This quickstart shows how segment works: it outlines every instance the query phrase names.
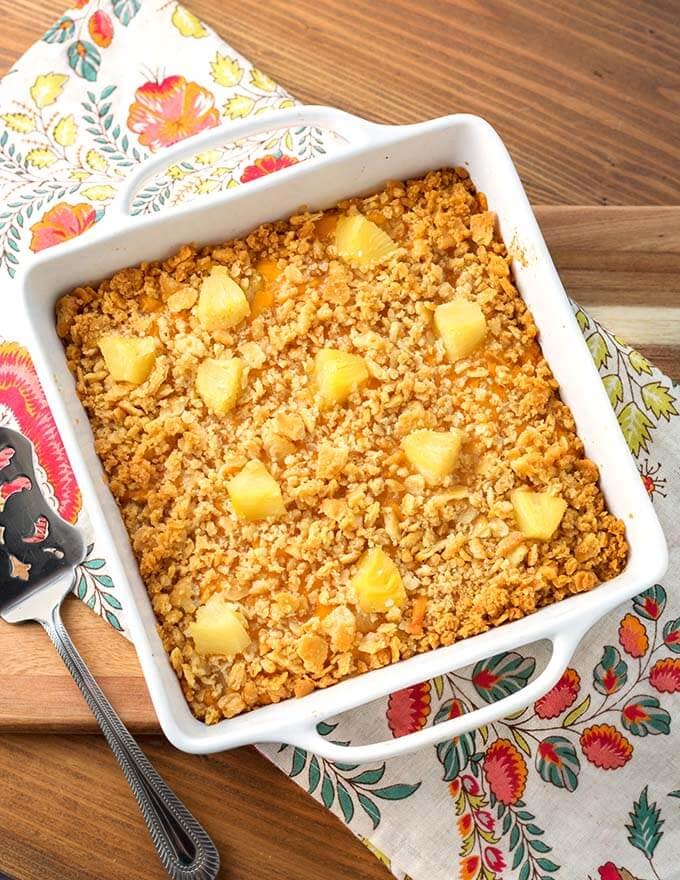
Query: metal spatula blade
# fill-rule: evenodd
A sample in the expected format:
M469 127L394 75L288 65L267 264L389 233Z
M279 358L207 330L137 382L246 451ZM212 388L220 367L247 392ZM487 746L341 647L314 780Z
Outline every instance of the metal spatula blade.
M37 476L37 461L32 444L20 433L0 425L0 616L10 624L37 620L45 629L92 710L128 781L142 813L163 866L173 880L214 880L219 870L219 854L207 833L154 769L98 686L72 642L61 619L60 605L74 586L77 565L86 557L86 547L81 531L63 520L48 503L42 493Z

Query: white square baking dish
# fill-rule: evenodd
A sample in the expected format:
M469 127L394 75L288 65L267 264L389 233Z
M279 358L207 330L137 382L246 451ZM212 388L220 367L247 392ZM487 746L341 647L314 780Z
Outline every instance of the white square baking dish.
M312 750L328 759L356 763L380 760L455 736L529 705L557 682L584 632L605 613L658 580L667 568L667 550L662 530L624 440L508 152L492 127L476 116L454 115L408 126L380 126L330 108L301 107L203 133L152 158L125 186L104 220L83 236L38 257L22 274L20 300L37 369L69 455L98 539L103 541L110 568L127 609L130 629L159 721L169 741L187 752L207 753L255 742L282 742ZM323 210L342 198L376 191L389 179L405 179L445 166L465 166L498 217L503 238L512 254L516 283L539 328L541 347L576 421L587 455L599 465L603 492L611 512L626 522L630 554L624 573L588 593L575 596L483 634L347 680L298 700L292 699L207 726L192 716L156 631L156 623L118 508L106 485L86 415L78 399L55 326L54 306L59 296L82 283L99 280L124 267L166 257L187 241L207 244L238 237L264 222L286 217L303 205ZM329 742L315 731L320 721L409 685L540 639L552 640L552 658L543 672L522 690L471 713L387 742L347 747ZM150 216L128 216L130 197L146 177L201 149L271 129L315 124L336 131L346 143L332 156L292 167L233 190Z

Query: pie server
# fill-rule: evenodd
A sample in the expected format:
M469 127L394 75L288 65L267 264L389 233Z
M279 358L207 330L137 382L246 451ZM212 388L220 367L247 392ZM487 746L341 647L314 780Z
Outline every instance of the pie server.
M137 801L163 866L173 880L214 880L219 870L219 854L207 833L151 765L97 684L72 642L61 619L60 606L75 584L76 566L85 559L86 547L81 531L63 520L49 505L41 492L36 475L36 457L31 443L16 431L0 426L0 615L8 624L34 620L43 626L87 701L120 765Z

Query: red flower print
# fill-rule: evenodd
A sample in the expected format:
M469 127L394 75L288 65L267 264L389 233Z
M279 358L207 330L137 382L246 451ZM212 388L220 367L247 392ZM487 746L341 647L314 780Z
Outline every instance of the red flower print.
M424 726L430 713L430 685L428 681L404 689L391 694L388 700L386 715L388 724L394 737L399 737L418 730Z
M524 791L527 778L527 770L525 762L517 749L508 739L497 739L487 750L484 758L483 771L492 792L499 801L507 806L519 800Z
M649 677L650 685L655 688L658 692L667 693L676 693L680 692L680 658L665 658L657 661L652 668Z
M505 869L506 865L505 861L501 852L496 846L489 846L484 849L484 860L489 869L495 873L501 872Z
M480 787L478 782L472 775L466 774L461 777L462 784L465 789L467 793L474 796L480 794Z
M573 704L578 695L580 687L580 676L574 668L568 668L554 687L534 704L534 708L537 716L542 719L550 719L555 718Z
M622 880L621 875L617 867L611 862L609 862L597 869L600 876L601 880Z
M639 468L640 474L644 485L650 497L654 499L655 494L659 494L662 497L667 497L666 489L667 479L660 475L661 465L660 461L654 466L650 464L648 459Z
M113 26L110 18L105 12L98 10L90 18L88 24L88 29L91 37L94 43L103 48L107 48L111 43L113 38Z
M635 702L631 702L623 708L622 713L626 721L632 724L636 724L640 722L644 722L649 720L649 714L644 707Z
M51 247L78 236L95 224L97 218L95 209L89 204L83 203L72 205L63 202L56 205L44 214L42 218L31 227L32 237L30 244L30 249L35 252Z
M459 876L460 880L474 880L478 875L481 865L481 861L479 855L471 855L461 860L459 866Z
M283 154L277 156L269 154L256 160L253 164L246 167L243 172L240 179L244 183L267 175L284 168L293 166L298 163L298 159L294 157Z
M28 353L24 348L15 343L1 343L0 348L0 412L4 411L9 415L8 426L18 429L34 444L38 459L55 494L60 515L69 522L76 523L81 506L81 496L58 432Z
M81 9L85 7L89 1L90 0L73 0L75 1L71 4L71 8Z
M450 793L453 798L456 798L460 792L461 788L461 783L460 778L456 777L455 779L450 782L449 787Z
M631 758L633 751L633 746L614 726L607 724L601 724L586 728L580 738L581 749L587 760L599 768L607 770L617 769L625 765Z
M626 868L618 868L610 861L598 868L600 880L637 880Z
M624 650L632 657L637 658L644 656L648 649L649 645L647 633L645 628L641 621L634 615L629 613L620 621L619 632L619 641Z
M649 619L654 620L658 620L661 615L661 609L657 600L652 596L648 596L644 598L644 609Z
M474 825L472 814L468 813L464 813L457 821L457 826L459 833L462 838L466 838L470 833Z
M491 813L485 810L480 810L476 812L475 816L477 824L486 832L492 832L495 826L495 821Z
M663 633L663 640L665 645L674 653L680 653L680 617L678 619L670 621L664 626Z
M486 691L490 691L500 679L501 677L495 674L487 668L482 668L472 677L472 682L476 688Z
M659 607L659 603L651 596L645 599L645 610L650 620L658 620L661 616L661 610Z
M130 107L127 122L129 129L139 135L139 142L153 151L175 143L209 128L215 127L219 122L219 111L215 108L213 94L195 82L187 82L183 76L169 76L159 83L149 81L135 91L135 100Z

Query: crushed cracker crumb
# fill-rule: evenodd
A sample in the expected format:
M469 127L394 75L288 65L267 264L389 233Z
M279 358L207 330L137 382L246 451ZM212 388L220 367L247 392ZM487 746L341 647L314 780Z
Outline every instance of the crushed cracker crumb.
M570 413L538 345L536 327L512 281L510 259L486 202L464 171L447 169L405 182L392 182L375 195L346 201L333 210L261 226L243 239L209 247L184 246L169 259L122 270L96 287L80 287L58 301L57 324L113 495L119 505L158 620L163 643L194 714L209 723L288 698L485 631L613 578L628 558L623 524L606 510L595 465L586 459ZM197 611L215 592L238 604L252 642L237 656L199 655L189 632ZM395 561L404 583L406 605L371 614L360 611L350 581L365 550L378 546ZM400 445L403 436L420 428L463 431L464 440L455 471L431 487L409 467ZM281 488L286 514L256 523L237 518L225 485L248 461L261 460ZM342 406L320 408L311 379L315 354L325 346L362 355L370 377ZM374 268L354 268L337 256L332 229L338 214L358 211L388 233L398 248ZM250 300L251 316L227 330L206 331L195 314L201 284L214 266L226 267ZM458 297L481 306L488 330L483 346L451 364L431 322L435 307ZM97 340L111 333L155 338L158 358L150 377L136 388L110 379ZM195 389L197 368L205 359L238 357L245 363L244 387L236 406L222 417L208 411ZM556 534L543 542L518 533L510 495L519 486L560 495L568 505Z

